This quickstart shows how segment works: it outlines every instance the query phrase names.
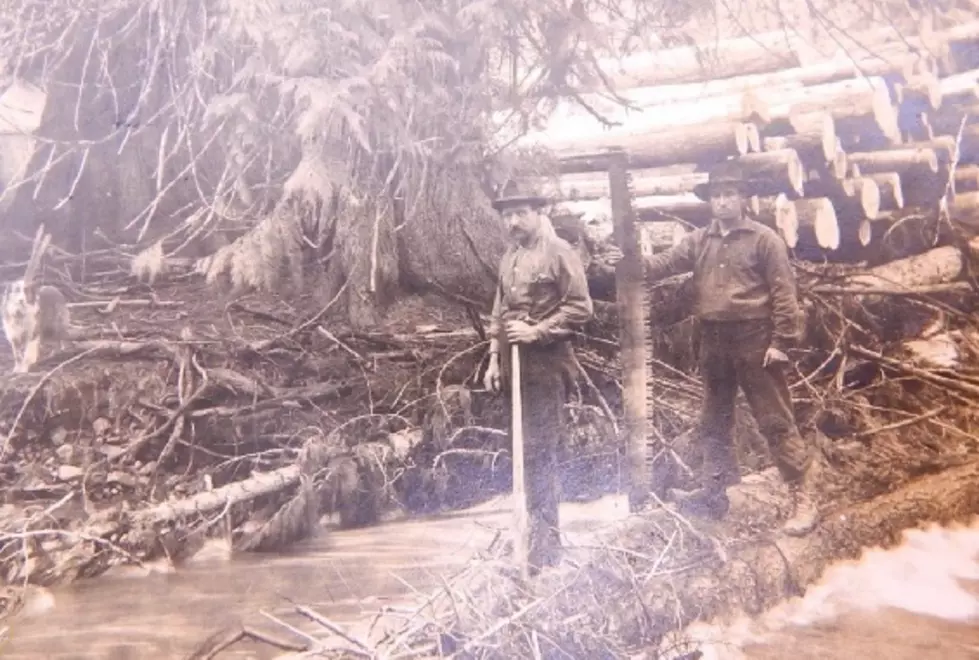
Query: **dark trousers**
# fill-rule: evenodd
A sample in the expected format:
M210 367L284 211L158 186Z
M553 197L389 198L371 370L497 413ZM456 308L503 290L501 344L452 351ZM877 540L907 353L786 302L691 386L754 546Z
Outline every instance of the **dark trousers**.
M704 450L703 474L706 488L717 490L729 483L730 469L737 469L734 447L733 432L735 400L738 388L742 388L760 431L767 441L772 457L784 480L791 485L801 481L811 461L811 454L797 427L784 365L763 366L764 357L772 339L772 326L769 321L752 320L725 322L700 322L700 361L704 388L703 407L701 412L700 435Z
M529 563L531 567L540 568L556 561L561 545L559 529L559 485L557 471L557 450L565 425L564 406L569 388L571 349L566 343L542 347L521 345L521 380L524 436L525 482L529 513L530 535ZM504 345L501 350L505 387L509 391L510 365L509 347Z

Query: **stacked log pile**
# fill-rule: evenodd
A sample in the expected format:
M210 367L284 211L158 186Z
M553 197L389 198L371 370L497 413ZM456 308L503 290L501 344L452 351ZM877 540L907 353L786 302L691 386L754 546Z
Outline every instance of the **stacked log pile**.
M570 121L555 120L547 131L525 138L551 150L561 163L560 172L533 183L561 201L563 209L593 223L611 220L606 153L624 150L629 159L636 216L661 248L675 241L677 228L703 227L711 218L705 190L709 173L724 168L742 179L748 189L747 210L750 216L778 230L798 260L878 264L919 254L953 240L958 232L942 230L953 226L973 236L979 194L979 67L954 53L979 38L979 20L895 43L878 30L854 38L876 54L858 62L847 56L775 71L776 61L794 61L789 52L766 60L756 52L763 35L750 45L743 39L717 43L717 61L728 62L728 76L738 69L749 74L714 80L657 64L687 61L677 53L666 52L615 76L619 84L642 84L616 92L642 111L601 104L596 93L593 107L604 109L611 128L593 117Z

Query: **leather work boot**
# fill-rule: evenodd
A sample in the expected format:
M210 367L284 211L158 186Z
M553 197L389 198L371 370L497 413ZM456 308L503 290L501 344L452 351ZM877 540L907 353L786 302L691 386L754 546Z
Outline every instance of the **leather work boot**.
M783 525L782 530L787 536L801 537L807 535L815 529L819 522L819 512L808 488L803 484L790 484L790 493L792 500L791 516Z
M730 504L729 500L724 490L710 490L702 488L691 491L685 491L677 489L670 489L671 500L676 503L678 511L682 514L696 517L720 520L727 514Z

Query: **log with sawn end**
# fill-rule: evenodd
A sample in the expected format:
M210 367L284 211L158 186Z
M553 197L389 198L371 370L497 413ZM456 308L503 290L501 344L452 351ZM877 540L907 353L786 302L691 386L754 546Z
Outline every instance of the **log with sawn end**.
M830 114L834 118L836 134L844 140L844 145L858 142L880 144L893 144L900 140L896 111L892 103L891 92L883 78L876 77L841 81L786 92L781 105L770 108L773 119L787 118L788 122L794 126L806 115L823 112Z
M979 102L979 68L950 75L939 80L943 105L962 104L971 104Z
M944 195L948 172L947 167L942 167L942 162L950 159L947 140L943 138L936 139L920 147L912 145L902 149L888 149L875 152L853 153L848 154L851 161L860 165L862 173L866 175L888 172L897 172L900 176L903 196L906 205L917 206L928 206L933 204Z
M796 210L798 230L797 252L829 251L838 249L840 244L840 232L835 210L831 201L824 197L796 199L792 202Z
M839 245L837 249L845 249L846 255L841 254L841 259L852 260L858 252L855 248L864 247L870 243L872 235L872 227L869 222L878 216L880 209L880 195L878 186L870 177L856 179L817 181L808 183L810 194L817 195L830 200L833 205L837 221L839 237Z
M763 138L764 151L773 151L786 148L795 150L806 167L810 168L824 165L835 157L838 141L836 136L834 119L829 114L820 112L797 116L798 123L792 127L793 133L782 135L774 135Z
M899 173L895 172L885 172L881 173L869 174L868 177L876 183L879 190L879 196L880 202L879 206L881 211L890 211L904 209L904 199L901 184L901 178Z
M899 102L903 109L910 111L927 112L939 109L943 101L943 92L939 78L931 73L922 73L914 76L905 82L899 83L901 94Z
M918 254L938 246L955 246L961 233L968 237L979 235L979 192L969 192L957 195L948 201L948 211L951 224L943 218L942 211L937 206L932 208L906 207L899 211L883 211L874 222L875 239L872 245L873 256L868 259L871 263L878 264Z
M567 101L559 102L557 107L548 117L539 132L545 141L550 136L559 136L572 133L589 133L598 128L606 128L594 115L598 115L613 128L626 128L632 125L642 125L645 131L654 132L724 121L769 121L767 107L759 103L755 108L745 105L743 95L737 94L669 103L661 103L656 100L656 88L627 89L617 93L615 99L601 97L588 99L588 111L579 102Z
M957 166L955 170L954 187L955 194L979 191L979 165L964 165L962 166Z
M799 229L796 208L792 201L783 194L759 198L759 208L757 213L751 214L759 222L777 231L790 249L797 247L799 236Z
M749 145L746 124L739 122L724 122L678 128L666 131L650 132L638 120L625 126L606 130L597 127L588 133L566 134L541 141L538 145L549 149L560 159L573 158L581 154L598 153L604 151L623 150L628 153L630 167L650 167L683 163L709 164L732 156L738 156L748 153Z
M869 152L854 152L848 153L848 160L859 165L861 172L865 175L887 172L898 172L903 177L918 172L937 173L939 168L937 155L934 149L926 148L907 148Z
M805 40L788 40L784 31L778 30L754 35L724 39L707 46L684 46L655 51L646 51L618 59L607 58L599 61L609 82L618 89L657 85L701 82L776 71L803 64L797 48L806 48Z
M760 132L756 124L752 123L746 123L745 128L747 132L748 144L748 153L755 153L763 151L763 147Z
M945 103L942 108L928 114L928 122L934 135L957 135L964 120L966 126L979 123L979 101L971 102L966 101L960 104L954 103Z
M783 193L791 197L801 197L804 191L805 171L797 153L792 148L780 150L748 154L719 163L710 169L712 174L741 181L748 195L770 196Z

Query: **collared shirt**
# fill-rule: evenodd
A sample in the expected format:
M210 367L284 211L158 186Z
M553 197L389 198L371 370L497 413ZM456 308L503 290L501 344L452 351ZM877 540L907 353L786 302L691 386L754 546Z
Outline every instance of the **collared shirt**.
M716 222L687 234L679 244L669 250L646 259L646 276L649 281L657 281L670 276L692 271L695 302L695 314L704 321L727 321L771 319L774 326L773 346L784 349L798 339L800 332L801 310L798 302L795 278L785 244L775 231L757 222L745 220L724 233Z
M502 258L489 331L491 336L499 337L504 321L522 319L535 324L542 330L541 342L546 343L570 337L572 329L589 321L594 312L584 268L578 255L566 241L555 236L544 235L528 246L513 245L509 248Z

